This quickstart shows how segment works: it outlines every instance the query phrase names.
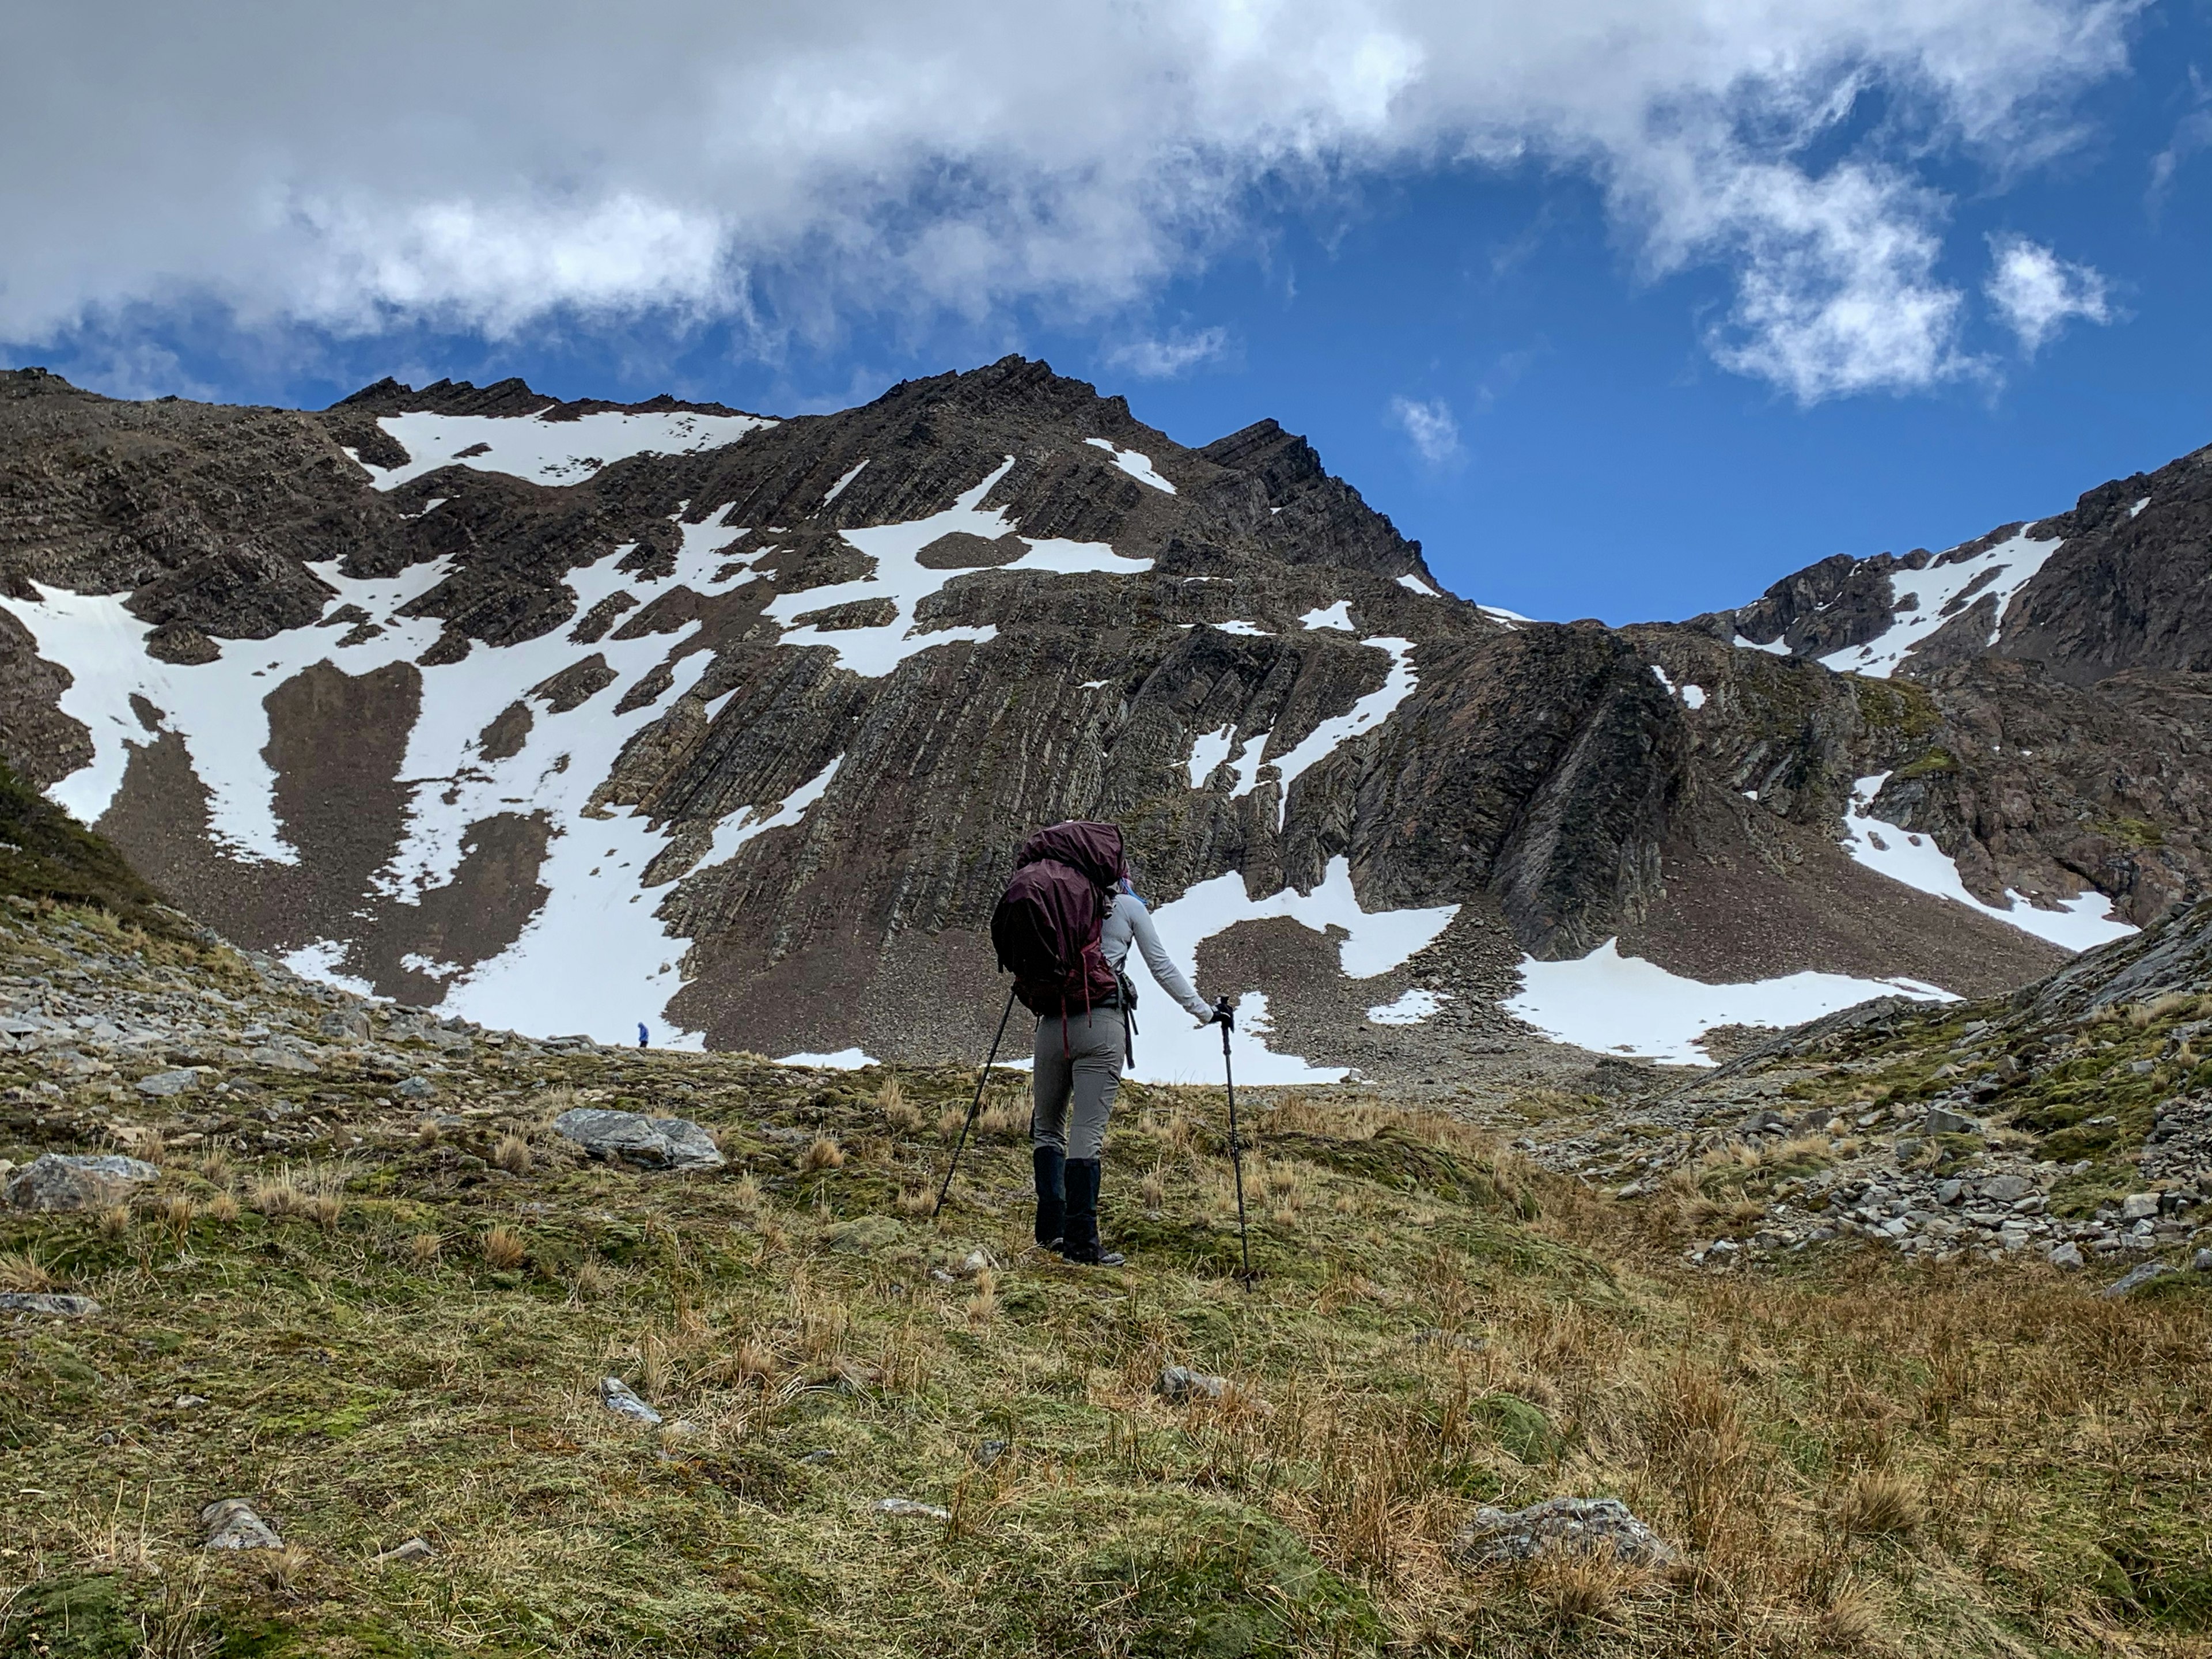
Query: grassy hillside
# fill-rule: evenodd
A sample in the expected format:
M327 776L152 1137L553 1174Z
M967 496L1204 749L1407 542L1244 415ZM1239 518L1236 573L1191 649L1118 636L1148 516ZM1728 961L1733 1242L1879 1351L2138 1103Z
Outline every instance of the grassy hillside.
M1450 1120L1355 1096L1257 1097L1247 1176L1256 1283L1242 1285L1218 1091L1128 1089L1109 1146L1109 1231L1133 1256L1126 1271L1078 1270L1028 1250L1021 1085L1003 1081L945 1217L927 1213L971 1079L950 1071L792 1072L750 1057L562 1052L378 1016L362 1042L332 1035L354 1005L234 957L179 967L88 915L0 913L0 985L20 1006L70 993L168 1026L161 1042L0 1054L0 1155L125 1146L163 1167L126 1206L0 1218L0 1290L73 1289L104 1304L87 1318L12 1316L0 1388L0 1656L102 1655L1662 1655L2212 1653L2212 1374L2207 1297L2191 1276L2122 1301L2037 1264L1917 1266L1852 1244L1720 1274L1682 1265L1683 1212L1615 1202L1514 1159ZM1618 1495L1682 1553L1664 1571L1579 1559L1474 1569L1452 1551L1474 1510L1563 1494ZM703 1175L645 1175L586 1161L547 1125L580 1102L682 1115L712 1128L730 1163ZM202 1552L199 1510L243 1496L283 1534L283 1550ZM1156 1385L1170 1363L1227 1378L1220 1401L1170 1401ZM203 1087L156 1100L134 1080L181 1060L209 1067ZM612 1374L665 1415L655 1431L600 1404ZM378 1554L419 1536L435 1559L379 1565ZM287 1039L313 1072L268 1063ZM884 1513L890 1498L945 1512Z

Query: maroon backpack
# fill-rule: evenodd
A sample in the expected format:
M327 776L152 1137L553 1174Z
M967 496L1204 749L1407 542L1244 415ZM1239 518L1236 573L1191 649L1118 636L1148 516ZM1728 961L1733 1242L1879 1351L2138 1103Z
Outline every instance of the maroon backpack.
M1121 831L1113 824L1070 820L1037 832L1023 844L1017 854L1015 872L992 916L991 931L1000 968L1014 975L1014 992L1025 1006L1039 1016L1080 1012L1118 1003L1118 982L1101 949L1101 932L1126 868Z

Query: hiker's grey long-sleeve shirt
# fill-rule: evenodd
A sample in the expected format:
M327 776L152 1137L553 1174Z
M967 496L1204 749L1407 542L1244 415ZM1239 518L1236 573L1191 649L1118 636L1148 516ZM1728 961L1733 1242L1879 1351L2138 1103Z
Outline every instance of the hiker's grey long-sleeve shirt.
M1167 951L1146 906L1133 893L1120 892L1101 930L1101 949L1109 964L1118 971L1122 970L1133 942L1140 951L1148 969L1163 990L1199 1020L1211 1019L1212 1010L1200 999Z

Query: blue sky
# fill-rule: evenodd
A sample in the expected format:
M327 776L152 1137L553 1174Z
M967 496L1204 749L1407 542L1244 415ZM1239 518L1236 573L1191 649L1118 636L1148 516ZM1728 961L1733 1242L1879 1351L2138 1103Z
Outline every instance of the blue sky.
M434 90L328 76L361 43L307 33L224 50L224 5L203 14L210 40L145 45L147 119L40 165L40 98L98 75L126 98L137 70L93 32L0 40L0 137L15 159L0 206L32 233L0 249L0 362L43 362L100 390L319 404L370 379L524 376L548 392L631 398L668 389L777 414L843 406L897 380L1020 351L1127 396L1139 416L1191 445L1273 415L1396 520L1456 592L1544 617L1670 618L1750 599L1777 576L1828 554L1946 545L2211 441L2212 10L2193 2L2120 8L2049 0L1681 8L1562 3L1557 24L1458 7L1302 7L1287 0L1130 32L1087 9L1034 6L955 52L973 7L903 45L921 6L707 29L690 6L643 7L636 40L595 38L583 10L526 51L495 31L459 40ZM185 50L210 54L204 76L173 75Z

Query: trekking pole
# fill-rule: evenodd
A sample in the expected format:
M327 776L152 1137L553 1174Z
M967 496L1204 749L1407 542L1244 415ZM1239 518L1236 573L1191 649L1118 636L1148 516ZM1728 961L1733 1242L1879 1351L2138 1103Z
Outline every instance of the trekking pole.
M941 1209L969 1133L977 1115L991 1068L1010 1018L1015 993L1010 988L1006 1008L979 1079L975 1097L962 1128L932 1213L933 1219Z
M1221 1026L1224 1063L1224 1079L1229 1115L1229 1143L1235 1177L1242 1265L1242 1283L1249 1294L1253 1277L1249 1261L1244 1192L1241 1164L1241 1143L1237 1123L1230 1042L1234 1017L1230 1000L1225 995L1217 1001L1215 1017Z

